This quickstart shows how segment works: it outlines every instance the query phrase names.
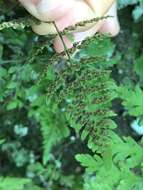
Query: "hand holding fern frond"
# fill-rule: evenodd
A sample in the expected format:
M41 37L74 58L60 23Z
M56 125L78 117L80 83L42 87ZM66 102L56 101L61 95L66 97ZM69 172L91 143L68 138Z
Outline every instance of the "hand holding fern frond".
M80 27L76 27L73 33L73 43L65 36L63 36L64 41L68 49L72 47L74 42L79 42L83 40L87 37L92 36L97 32L103 32L110 33L114 37L119 31L119 26L117 17L116 4L115 0L101 0L97 2L97 0L59 0L19 0L30 13L38 19L42 21L42 24L32 26L33 30L37 33L41 35L45 35L50 34L57 33L56 29L52 22L55 22L59 30L62 31L69 26L73 26L78 23L88 20L92 20L93 18L102 17L108 15L113 16L105 20L101 20L97 22L88 23ZM54 45L57 52L62 52L64 49L63 44L59 36L55 38Z

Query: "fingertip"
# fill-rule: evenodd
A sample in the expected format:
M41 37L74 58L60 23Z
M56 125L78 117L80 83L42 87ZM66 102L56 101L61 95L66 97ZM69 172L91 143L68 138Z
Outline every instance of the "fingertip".
M108 33L113 37L119 34L120 30L120 27L119 22L117 18L114 18L114 19L106 21L105 22L102 27L101 27L99 31L102 33Z
M57 32L54 25L52 24L54 23L49 23L41 22L41 23L37 25L33 25L32 28L32 30L36 33L40 35L43 35L56 34Z
M120 26L117 14L117 6L116 2L115 2L110 9L106 15L113 16L108 18L104 21L104 23L100 29L99 31L102 33L109 33L112 37L116 36L119 32L120 30Z
M61 38L57 36L54 41L54 48L57 53L60 53L64 51L65 49L64 44L68 50L69 49L73 47L73 43L65 36L62 37L62 41Z
M96 17L100 17L104 15L112 5L113 4L115 0L85 0L86 2L95 13L96 15Z

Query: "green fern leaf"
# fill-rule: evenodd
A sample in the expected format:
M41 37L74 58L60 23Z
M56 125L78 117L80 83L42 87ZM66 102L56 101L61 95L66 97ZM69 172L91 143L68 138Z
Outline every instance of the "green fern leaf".
M121 86L123 87L120 87L118 91L119 93L120 98L124 101L123 102L122 104L126 107L125 108L131 116L142 116L143 114L143 93L142 89L138 86L136 86L134 90L126 86Z
M22 178L18 178L10 177L2 178L1 176L0 181L0 190L23 190L24 186L29 183L31 182L31 180Z

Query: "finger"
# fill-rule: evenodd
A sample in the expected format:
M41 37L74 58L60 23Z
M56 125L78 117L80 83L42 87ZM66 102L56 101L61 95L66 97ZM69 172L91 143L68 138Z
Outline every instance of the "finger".
M73 47L73 44L79 42L83 41L84 40L88 37L91 37L99 30L103 23L101 22L97 23L99 24L95 24L97 25L85 31L79 32L75 32L73 35L74 42L73 40L71 43L70 39L69 39L65 36L63 36L63 39L64 43L68 49ZM64 51L64 47L63 43L60 38L61 37L57 36L54 41L54 47L56 51L56 52L60 53Z
M95 14L87 4L85 1L76 1L73 3L73 7L71 7L70 11L67 12L64 16L59 19L55 19L57 20L55 21L57 26L60 31L64 30L64 28L65 28L72 25L77 24L75 23L80 22L85 20L89 20L96 17ZM56 33L55 26L54 28L53 24L47 24L43 23L40 25L33 26L33 31L41 35L45 35L53 33ZM76 28L76 32L79 31L83 31L93 26L93 24L87 24L86 26L81 28L81 27ZM107 1L109 6L109 1L110 1L111 4L111 0ZM97 4L100 4L100 7L102 4L98 2ZM47 13L43 14L46 15L46 14ZM103 3L103 0L102 1ZM89 4L89 1L88 2ZM98 15L99 17L99 14Z
M90 6L93 11L94 9L95 15L96 17L100 17L104 15L112 5L115 1L116 0L85 0L88 5Z
M69 39L65 36L62 37L62 41L59 36L57 36L54 41L53 46L54 44L54 48L57 53L60 53L64 51L65 49L64 45L67 47L65 48L69 49L73 47L73 42L69 41L71 40ZM64 42L64 44L62 43Z
M36 5L41 1L39 0L20 0L18 1L22 3L21 4L26 8L26 10L38 19L39 19L39 15L40 16L36 8Z
M36 23L36 25L32 25L32 30L36 33L40 35L43 35L56 34L57 32L55 27L54 24L50 23L47 23L43 22L37 25Z
M79 22L86 21L84 20L89 20L96 17L95 16L94 13L87 4L82 1L76 1L73 7L66 15L55 21L56 24L59 30L62 31L66 28L72 25L74 25ZM41 35L45 35L51 33L56 33L56 31L53 25L54 24L41 23L43 24L39 25L33 26L33 30L37 33ZM84 27L76 27L76 30L74 31L83 31L94 25L93 23L91 24L89 24Z
M41 0L37 6L37 10L40 16L40 18L39 19L43 21L54 21L62 17L68 13L69 11L70 13L71 8L74 6L75 0L68 0L68 3L67 0Z
M96 25L89 29L83 32L77 32L73 34L74 38L74 42L71 43L70 40L64 36L64 41L67 48L71 48L73 45L73 43L76 42L80 42L89 37L93 36L96 32L109 33L113 36L117 35L119 32L120 28L117 15L117 10L116 1L105 15L109 15L113 16L113 18L111 17L104 21L101 21L96 24ZM63 51L64 51L64 47L62 43L60 38L58 36L55 40L54 44L55 50L59 53Z
M42 21L53 21L58 19L62 17L68 12L69 12L75 1L76 0L68 0L68 4L67 1L67 0L34 0L19 0L23 5L31 14L37 18Z
M110 9L107 14L107 15L111 15L113 17L106 19L108 20L105 20L103 25L100 29L100 32L104 33L108 33L112 35L110 36L115 36L119 33L120 29L120 27L117 15L117 6L116 2L115 2Z
M95 18L94 12L91 10L89 6L87 6L87 4L82 1L76 1L74 6L71 10L71 12L70 12L64 17L63 17L60 19L56 21L57 26L61 31L68 27L72 25L74 26L75 24L86 20L91 20L89 19ZM84 27L76 27L76 30L79 31L83 30L83 31L87 29L88 28L90 27L88 26L93 26L93 24L89 24Z

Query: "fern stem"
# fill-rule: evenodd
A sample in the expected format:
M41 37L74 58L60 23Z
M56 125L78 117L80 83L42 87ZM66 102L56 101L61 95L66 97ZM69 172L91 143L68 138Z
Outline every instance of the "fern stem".
M71 64L72 64L70 55L67 48L62 35L59 30L55 22L53 22L53 23L60 38L64 47L65 52L66 52L68 59L68 60L70 63Z

